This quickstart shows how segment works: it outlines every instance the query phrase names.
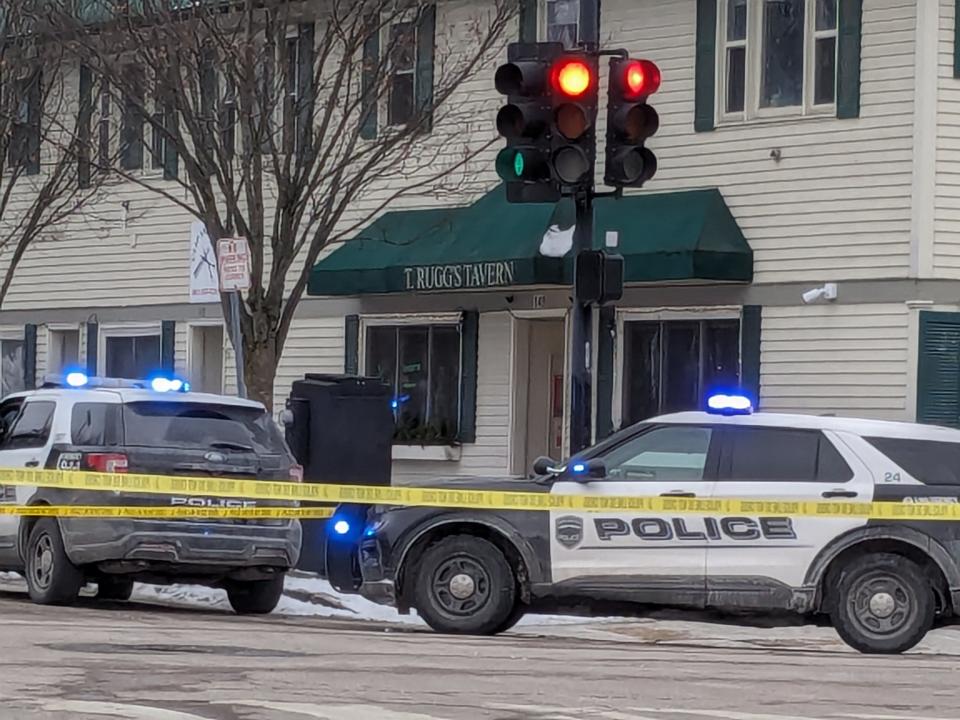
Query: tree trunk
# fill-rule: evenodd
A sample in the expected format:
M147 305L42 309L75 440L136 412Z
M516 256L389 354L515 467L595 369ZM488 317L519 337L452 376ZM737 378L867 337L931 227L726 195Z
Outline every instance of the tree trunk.
M256 344L247 342L245 337L244 348L244 377L249 398L263 403L272 414L274 402L274 385L276 377L278 359L274 343Z

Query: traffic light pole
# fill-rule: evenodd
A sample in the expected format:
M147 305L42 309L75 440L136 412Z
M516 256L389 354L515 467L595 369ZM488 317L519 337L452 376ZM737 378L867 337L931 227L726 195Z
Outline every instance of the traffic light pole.
M574 292L572 313L570 365L571 388L570 397L570 426L569 439L571 456L592 444L592 305L578 301ZM592 178L588 187L575 196L576 220L573 244L574 257L582 251L593 249L593 212L594 184ZM599 51L600 11L600 0L580 0L580 40L588 52Z

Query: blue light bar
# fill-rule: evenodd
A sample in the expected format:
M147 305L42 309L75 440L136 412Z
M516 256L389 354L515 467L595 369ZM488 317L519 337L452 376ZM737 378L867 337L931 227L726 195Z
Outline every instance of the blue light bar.
M577 474L581 474L586 472L587 467L585 463L579 462L573 464L570 469L572 473Z
M346 535L350 530L350 525L345 519L340 519L335 522L333 526L334 532L339 535Z
M150 388L155 392L161 393L176 392L190 392L190 384L178 378L170 378L161 376L151 379L150 384Z
M753 410L753 405L748 397L741 395L716 394L709 397L707 403L708 411L717 414L732 415L751 414Z
M74 371L68 373L65 377L65 381L68 386L76 388L85 386L89 383L89 378L84 372Z

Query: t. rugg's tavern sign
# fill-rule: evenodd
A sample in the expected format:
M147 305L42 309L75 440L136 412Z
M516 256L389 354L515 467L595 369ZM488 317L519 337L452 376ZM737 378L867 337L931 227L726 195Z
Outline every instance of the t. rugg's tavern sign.
M516 275L514 261L496 261L494 262L464 263L407 267L403 269L405 290L412 291L475 289L509 286L514 284Z

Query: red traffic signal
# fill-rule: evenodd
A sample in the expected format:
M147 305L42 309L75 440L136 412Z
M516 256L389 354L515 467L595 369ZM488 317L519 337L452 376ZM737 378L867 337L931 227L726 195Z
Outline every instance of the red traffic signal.
M661 85L662 77L659 67L653 62L646 60L630 60L620 66L621 77L614 80L619 79L620 91L625 99L636 100L646 97L658 91Z
M596 83L596 79L589 65L581 59L575 58L563 58L554 66L552 76L552 83L555 90L571 98L579 98L589 92Z

